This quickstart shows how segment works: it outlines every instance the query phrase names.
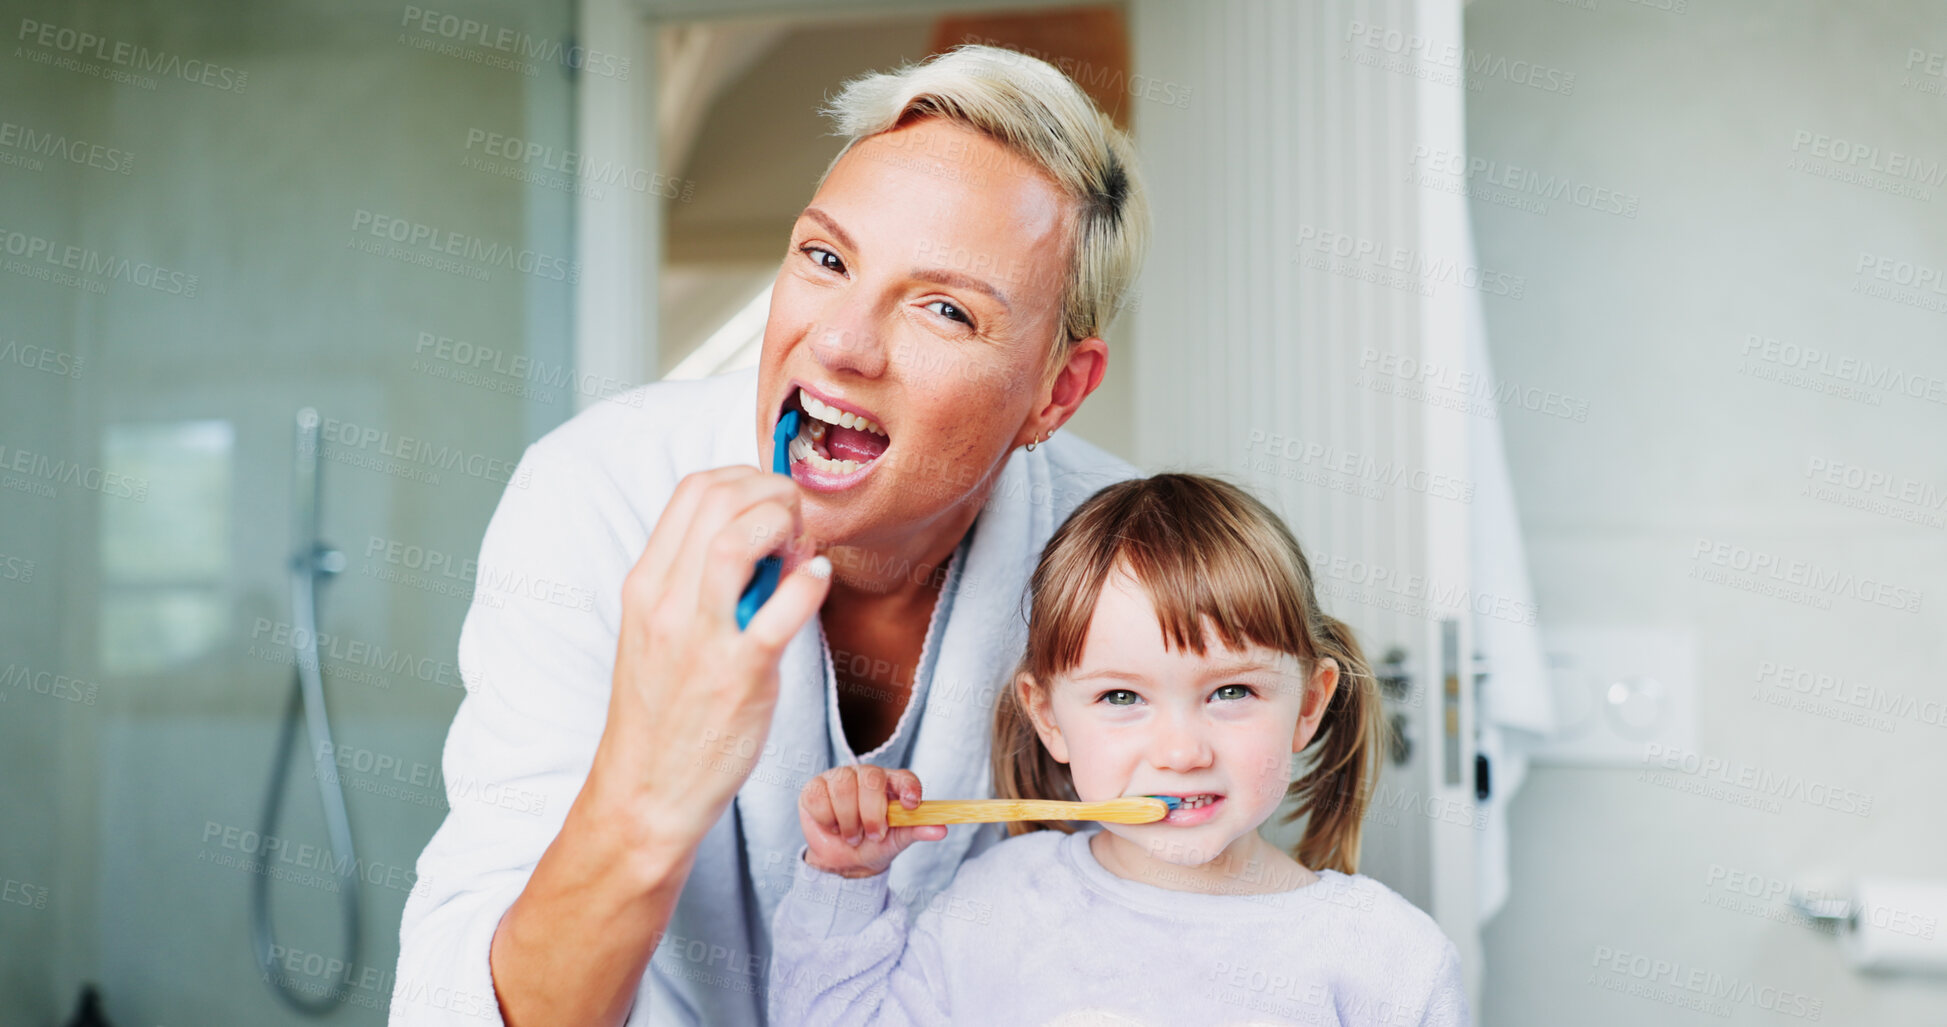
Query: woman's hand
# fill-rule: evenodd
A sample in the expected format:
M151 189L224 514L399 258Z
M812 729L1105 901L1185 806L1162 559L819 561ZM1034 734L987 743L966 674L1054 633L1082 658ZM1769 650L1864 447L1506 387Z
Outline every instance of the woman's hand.
M918 807L923 789L917 776L908 770L888 770L863 763L831 769L808 782L799 800L800 821L807 844L806 862L817 869L851 878L872 876L884 872L898 854L918 840L942 840L947 834L947 825L889 827L888 818L889 801L898 801L906 810Z
M800 529L798 487L787 477L739 465L692 474L681 480L623 585L619 637L606 725L585 784L530 879L496 929L488 958L503 1019L510 1025L621 1024L632 1005L651 953L664 934L705 834L716 824L762 753L778 691L779 662L785 645L817 612L829 589L830 562L812 559ZM736 625L735 606L759 559L776 550L784 557L785 571L776 590L742 632Z
M786 645L821 607L830 585L830 561L810 558L811 542L802 535L798 488L790 478L741 465L688 474L679 484L624 585L617 655L606 729L596 752L588 787L602 790L604 807L629 819L637 839L667 855L692 851L728 806L763 752L777 698L780 658ZM735 619L736 603L760 559L775 551L785 559L784 573L773 595L740 632Z

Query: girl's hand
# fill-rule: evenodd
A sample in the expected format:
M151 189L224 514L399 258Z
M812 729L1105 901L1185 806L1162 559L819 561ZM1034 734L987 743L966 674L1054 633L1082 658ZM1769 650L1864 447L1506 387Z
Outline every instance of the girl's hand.
M907 769L889 771L873 765L857 764L830 769L807 783L799 802L800 821L807 843L806 862L817 869L849 878L871 877L885 871L896 856L915 841L945 839L947 825L889 827L887 813L889 801L898 801L906 810L918 807L923 789L917 776Z

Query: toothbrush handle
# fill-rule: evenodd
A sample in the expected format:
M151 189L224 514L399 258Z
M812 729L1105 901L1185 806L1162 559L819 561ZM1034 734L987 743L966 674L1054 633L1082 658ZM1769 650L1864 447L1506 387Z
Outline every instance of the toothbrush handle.
M775 554L761 559L739 599L736 614L739 630L745 630L757 611L774 593L782 574L782 559ZM789 441L797 432L799 417L798 411L787 411L773 429L773 447L772 472L790 477Z
M782 560L774 555L761 558L752 577L740 597L736 613L739 630L745 630L756 613L775 591L781 574Z
M888 804L888 822L890 826L904 826L1021 821L1092 820L1134 824L1155 822L1167 815L1168 807L1159 798L1135 797L1098 802L1077 802L1042 800L926 800L910 811L897 803Z

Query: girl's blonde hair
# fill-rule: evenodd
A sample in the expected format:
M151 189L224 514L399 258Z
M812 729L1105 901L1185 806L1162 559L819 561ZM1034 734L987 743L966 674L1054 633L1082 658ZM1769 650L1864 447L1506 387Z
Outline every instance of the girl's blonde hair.
M1031 606L1025 656L997 703L992 756L994 787L998 798L1077 800L1068 766L1046 751L1020 699L1015 681L1043 690L1079 664L1096 603L1106 580L1121 567L1145 588L1168 646L1204 655L1206 618L1227 647L1241 649L1252 643L1300 658L1307 684L1319 658L1332 658L1339 667L1339 684L1310 744L1311 768L1286 788L1295 805L1282 822L1310 816L1293 856L1308 868L1357 873L1363 812L1378 774L1382 718L1371 669L1347 625L1321 612L1306 557L1280 519L1260 501L1228 482L1202 475L1164 474L1112 484L1080 504L1051 537L1032 576L1027 599ZM1010 835L1051 828L1073 833L1068 822L1009 824Z
M1132 145L1078 85L1049 63L1022 53L984 45L964 45L890 72L873 73L848 81L823 110L849 140L824 175L859 141L925 118L942 118L985 134L1047 174L1075 202L1069 266L1061 295L1063 339L1052 349L1056 367L1071 343L1101 334L1114 319L1139 268L1147 242L1149 217Z

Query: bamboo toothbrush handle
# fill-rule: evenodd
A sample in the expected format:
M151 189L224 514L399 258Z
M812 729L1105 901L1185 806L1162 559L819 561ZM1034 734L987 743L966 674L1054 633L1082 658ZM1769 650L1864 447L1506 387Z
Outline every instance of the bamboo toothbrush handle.
M893 827L944 824L1022 821L1093 820L1132 824L1156 822L1167 815L1169 807L1160 799L1139 796L1099 802L1079 802L1036 800L927 800L910 810L895 802L888 806L888 823Z

